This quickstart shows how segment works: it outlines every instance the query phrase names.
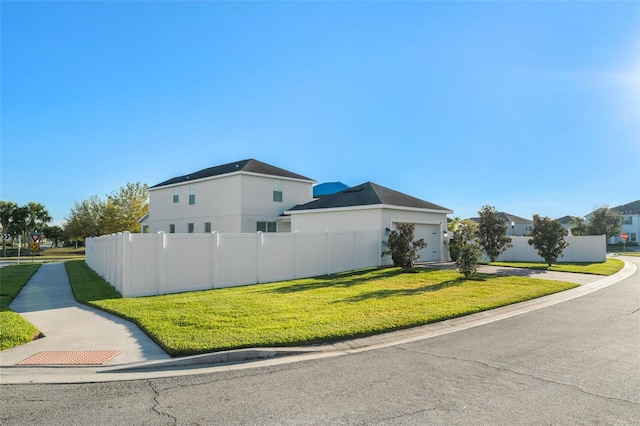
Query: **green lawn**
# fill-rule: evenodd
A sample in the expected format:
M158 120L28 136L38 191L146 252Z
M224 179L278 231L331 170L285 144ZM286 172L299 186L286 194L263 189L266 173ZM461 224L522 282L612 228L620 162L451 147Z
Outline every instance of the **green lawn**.
M8 306L18 294L40 266L39 264L24 264L22 265L11 265L0 268L0 350L2 350L21 345L35 339L39 334L39 330L18 314L12 311Z
M490 265L495 266L513 267L561 272L583 273L608 276L612 275L620 270L624 267L624 262L618 259L608 258L605 262L597 263L561 263L553 264L550 268L546 263L540 262L491 262Z
M333 341L436 322L534 298L576 287L572 283L504 276L480 275L477 280L467 281L456 271L417 268L413 273L403 273L398 269L373 269L286 282L139 298L120 298L92 288L108 286L82 262L67 262L70 280L77 297L92 305L128 319L136 323L171 355L180 356L247 347L298 345ZM95 296L86 296L90 290Z

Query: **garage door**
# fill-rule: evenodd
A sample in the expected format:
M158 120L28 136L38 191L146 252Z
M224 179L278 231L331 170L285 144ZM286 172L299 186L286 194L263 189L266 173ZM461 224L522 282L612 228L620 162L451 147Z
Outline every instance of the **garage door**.
M418 262L437 261L442 261L441 252L441 246L440 225L431 225L417 224L415 227L415 238L418 239L422 238L427 243L427 247L419 251L420 258Z

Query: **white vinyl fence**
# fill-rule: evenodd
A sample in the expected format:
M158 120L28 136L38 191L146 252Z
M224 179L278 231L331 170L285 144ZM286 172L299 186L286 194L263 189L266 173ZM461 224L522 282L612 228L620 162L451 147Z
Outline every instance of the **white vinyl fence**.
M558 259L558 263L581 262L602 262L606 261L606 237L602 235L600 236L566 236L565 241L569 243L568 247L564 249L563 256ZM538 254L536 249L532 246L528 244L530 237L511 237L512 241L512 247L508 249L498 257L497 261L516 262L545 262Z
M367 231L357 230L342 232L300 233L255 233L165 234L133 234L126 232L114 235L86 239L86 263L121 293L123 297L135 297L245 285L316 276L381 265L382 238L381 229Z

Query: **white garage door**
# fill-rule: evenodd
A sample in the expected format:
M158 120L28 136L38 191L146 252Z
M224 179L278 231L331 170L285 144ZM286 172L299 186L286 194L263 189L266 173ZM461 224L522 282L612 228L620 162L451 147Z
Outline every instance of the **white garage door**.
M427 247L423 249L419 252L420 257L419 262L434 261L442 261L441 252L441 246L440 225L433 225L415 224L415 238L418 239L422 238L427 243Z

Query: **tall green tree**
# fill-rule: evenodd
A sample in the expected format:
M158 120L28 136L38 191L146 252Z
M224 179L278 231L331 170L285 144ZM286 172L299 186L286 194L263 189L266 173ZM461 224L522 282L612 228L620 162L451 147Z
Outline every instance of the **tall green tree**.
M52 219L44 205L40 203L33 202L29 202L26 206L27 210L27 214L26 223L28 231L38 231L43 229Z
M148 185L138 182L136 183L129 183L110 194L107 198L104 214L103 222L105 234L127 231L137 233L141 232L141 224L137 221L148 213Z
M391 231L387 241L382 243L388 249L382 252L382 256L387 255L391 255L394 266L398 267L402 267L405 271L411 268L415 262L419 257L418 251L428 245L423 239L414 240L415 225L410 223L397 223L395 230Z
M617 211L606 206L602 206L590 214L589 220L586 231L587 235L604 235L608 238L618 235L621 231L622 227L622 215Z
M73 241L79 242L89 237L112 234L125 231L134 232L141 232L141 226L137 221L148 212L148 185L138 183L129 183L108 195L104 201L96 195L80 202L76 201L67 218L64 226L65 234Z
M10 201L0 200L0 225L2 228L2 233L7 234L11 234L10 225L14 219L14 215L15 211L18 207L17 203ZM3 255L6 256L6 240L3 238L2 243Z
M568 232L558 220L552 220L548 217L542 217L536 214L534 217L534 222L532 234L532 238L528 240L528 244L533 246L541 257L546 261L549 267L556 262L558 258L562 256L564 249L570 245L563 238L568 235Z
M93 196L88 199L78 202L76 201L68 216L64 225L65 233L70 240L78 242L88 237L103 235L101 228L105 203L97 196Z
M17 203L10 201L0 200L0 224L2 228L2 233L9 233L9 226L13 219L15 211L18 207Z
M60 240L63 238L64 232L63 228L56 226L47 226L43 229L43 233L46 238L52 241L52 247L57 247Z
M586 231L586 227L584 218L582 217L575 217L570 223L570 228L572 235L577 236L581 236L585 235Z
M490 206L483 206L479 213L479 223L478 234L482 248L491 261L494 262L502 252L511 246L511 238L507 236L507 225L505 221L499 217L498 213L494 207Z
M478 224L470 220L466 220L459 223L454 233L458 243L458 253L455 262L458 267L458 271L464 275L465 279L469 279L477 275L478 265L482 257L482 249L479 241L477 232Z

